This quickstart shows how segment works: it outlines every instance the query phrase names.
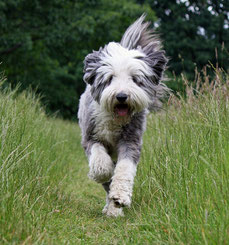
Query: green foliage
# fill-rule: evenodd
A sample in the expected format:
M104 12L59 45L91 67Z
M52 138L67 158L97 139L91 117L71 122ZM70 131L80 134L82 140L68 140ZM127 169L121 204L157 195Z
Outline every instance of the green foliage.
M13 1L3 0L0 4L0 55L2 63L2 67L6 72L8 78L8 82L15 86L20 81L22 90L30 86L42 95L42 100L49 112L54 112L59 111L59 114L66 118L76 119L77 105L79 97L83 90L85 85L82 79L83 75L83 61L85 56L94 49L98 49L99 47L112 40L119 41L126 27L144 12L148 13L150 21L155 21L154 12L146 5L141 6L133 1L128 0L108 1L103 0L95 1L77 1L67 0L63 1L59 0L46 1L36 0L35 1L21 0Z
M83 61L85 56L93 50L98 50L100 46L112 41L119 41L126 28L144 12L148 13L148 20L158 24L158 31L161 35L167 54L170 58L168 74L169 77L177 76L177 83L170 85L175 91L182 91L183 85L180 81L180 73L184 73L189 79L193 80L195 67L200 70L208 63L221 67L227 70L229 65L228 57L229 47L229 8L228 1L203 0L203 1L192 0L186 1L176 0L97 0L76 1L70 0L50 0L46 1L38 0L0 0L0 60L8 78L8 82L14 86L21 82L20 90L30 87L42 96L42 101L46 106L47 112L51 113L58 112L57 114L65 118L76 119L79 96L83 92L85 85L82 79L83 75Z
M169 66L169 70L179 76L181 72L185 73L190 79L194 78L195 65L200 70L207 64L210 62L215 66L219 66L227 70L229 65L228 55L229 49L229 14L228 16L229 6L228 1L222 0L217 1L213 0L208 0L198 1L194 0L186 1L162 0L158 1L150 0L143 1L149 3L159 19L159 27L158 29L161 34L167 54L171 59Z

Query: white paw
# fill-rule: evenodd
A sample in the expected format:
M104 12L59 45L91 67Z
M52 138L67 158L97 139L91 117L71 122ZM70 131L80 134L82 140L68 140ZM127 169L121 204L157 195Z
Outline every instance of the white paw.
M116 206L120 207L124 207L125 206L130 207L131 203L131 194L127 192L119 190L112 190L111 192L110 190L109 198L113 200Z
M112 160L109 155L105 152L101 151L100 154L92 154L89 161L89 166L90 168L88 176L91 179L99 183L104 183L109 181L113 175L114 169L114 164Z
M112 199L109 204L109 206L108 204L106 208L106 205L103 210L104 211L106 211L103 213L110 217L115 217L124 216L123 210L122 207L117 207L113 201Z

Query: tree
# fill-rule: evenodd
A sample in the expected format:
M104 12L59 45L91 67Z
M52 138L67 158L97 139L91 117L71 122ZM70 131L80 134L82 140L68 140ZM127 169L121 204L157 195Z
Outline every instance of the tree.
M170 57L169 70L177 75L183 72L190 78L194 78L194 72L196 65L199 70L204 66L210 62L215 66L217 65L228 70L229 62L228 56L229 46L229 2L226 0L203 0L199 1L195 0L149 0L147 1L141 1L141 2L150 4L151 8L155 11L158 18L158 29L161 34L167 54Z
M83 90L85 85L82 79L83 61L85 56L94 49L96 50L101 46L110 41L119 41L125 29L130 24L144 12L148 12L148 17L151 21L155 21L155 14L147 4L141 5L131 0L81 0L77 1L71 0L0 0L0 58L2 62L2 69L4 69L8 78L8 82L15 86L20 81L22 90L30 87L42 95L42 101L47 106L47 111L52 113L57 111L65 118L76 118L76 114L78 107L78 99Z

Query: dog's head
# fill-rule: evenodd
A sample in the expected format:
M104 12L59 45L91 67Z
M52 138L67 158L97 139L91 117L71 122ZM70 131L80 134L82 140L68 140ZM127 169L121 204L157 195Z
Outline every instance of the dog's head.
M85 66L84 71L84 81L91 86L91 93L94 99L106 110L112 113L117 117L121 118L130 116L137 112L139 112L146 108L158 107L158 98L162 97L165 87L160 82L163 76L167 61L165 56L165 52L161 49L161 45L159 40L153 32L149 29L150 23L144 21L145 16L143 15L126 30L120 43L111 42L103 48L100 48L99 51L95 51L87 56L84 62Z

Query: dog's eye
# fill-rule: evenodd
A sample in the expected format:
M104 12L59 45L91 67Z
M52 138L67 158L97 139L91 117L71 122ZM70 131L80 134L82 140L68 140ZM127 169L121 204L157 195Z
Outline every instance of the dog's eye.
M109 86L113 78L113 76L110 76L108 80L107 81L107 82Z
M137 84L138 84L138 79L137 81L136 77L132 77L133 82Z
M133 82L137 84L137 85L141 87L141 86L145 86L144 85L142 81L137 79L136 77L132 77Z

